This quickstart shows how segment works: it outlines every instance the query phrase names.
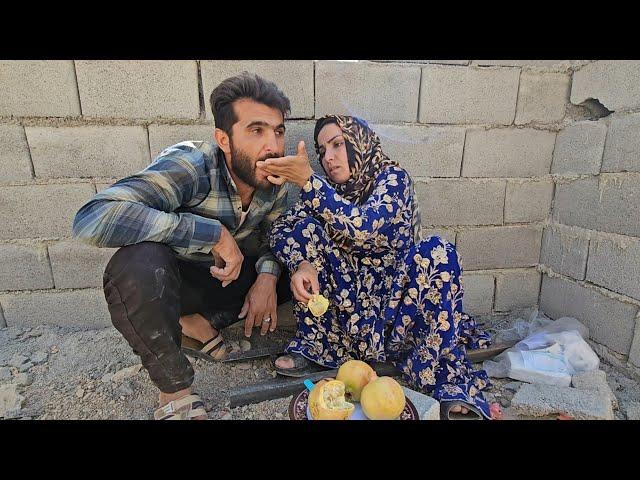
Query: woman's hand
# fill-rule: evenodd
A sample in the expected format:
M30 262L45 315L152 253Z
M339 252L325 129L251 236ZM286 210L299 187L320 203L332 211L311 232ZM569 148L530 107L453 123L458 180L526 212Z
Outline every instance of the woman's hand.
M312 295L319 293L319 288L318 273L315 267L307 261L303 261L299 266L296 272L292 275L290 284L293 295L299 301L306 304L312 297ZM309 293L308 288L311 288L313 293Z
M277 158L270 158L256 163L257 167L262 169L270 175L267 178L270 182L277 185L281 185L286 182L294 183L302 188L313 173L308 156L306 152L304 141L299 141L297 149L297 155L288 156Z

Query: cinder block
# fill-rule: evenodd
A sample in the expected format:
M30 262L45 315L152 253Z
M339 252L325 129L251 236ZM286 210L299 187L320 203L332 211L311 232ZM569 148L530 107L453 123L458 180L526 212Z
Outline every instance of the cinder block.
M438 236L452 244L455 245L456 241L456 234L455 230L449 229L442 229L422 228L421 231L422 238L425 239L431 236Z
M549 227L544 229L542 244L540 263L549 267L555 272L564 275L572 277L579 280L584 280L585 276L589 245L589 239L581 236L567 229Z
M531 307L537 305L539 296L541 279L541 273L534 269L518 270L499 272L496 275L496 283L495 306L495 311L509 311L514 309Z
M421 207L422 226L471 225L480 225L501 224L503 219L503 211L505 188L505 182L500 180L437 179L431 179L425 182L415 182L416 195Z
M300 140L304 141L307 154L314 169L319 169L318 171L322 172L315 149L313 134L315 125L315 121L286 121L285 146L285 155L293 155L297 153L297 145Z
M490 69L467 67L430 65L423 68L420 94L419 119L421 123L469 124L474 123L490 123L508 125L512 123L515 113L520 70L516 68L498 68Z
M413 404L416 408L420 420L440 420L440 403L432 397L408 388L406 387L402 387L405 395Z
M47 238L70 236L72 223L75 214L83 204L87 202L95 193L93 185L87 183L44 185L12 186L0 187L0 239L11 239L40 237Z
M5 183L29 180L32 178L31 169L31 162L29 154L29 149L23 127L20 125L0 125L0 173L0 183Z
M607 126L602 122L583 121L573 124L560 131L557 135L553 157L551 173L558 174L570 173L577 174L599 174L605 145L605 138L607 134Z
M571 386L580 390L599 391L607 394L614 409L618 409L618 403L617 399L606 379L606 373L602 370L594 370L592 371L582 372L572 376Z
M464 147L465 129L457 127L435 127L380 125L376 125L371 127L379 136L383 151L391 158L396 160L414 177L459 177L460 169Z
M602 172L620 172L625 171L636 172L640 172L640 114L632 114L624 116L612 117L603 156L602 167Z
M541 228L529 226L511 226L507 227L491 227L477 228L459 231L457 235L457 247L463 261L462 266L467 270L501 268L511 268L536 266L539 260L542 232Z
M433 64L456 65L466 65L471 61L467 60L418 60L413 59L409 60L371 60L375 62L394 63L405 63L428 64Z
M91 117L142 118L199 118L200 110L197 65L195 61L181 60L101 60L97 61L82 60L76 62L77 76L83 115Z
M118 180L116 179L112 180L114 181L108 182L97 182L95 185L96 189L96 193L98 193L106 188L107 188L112 185Z
M640 222L637 215L640 210L640 174L634 173L625 174L602 174L598 177L584 178L569 182L557 184L554 201L553 218L556 223L578 226L585 228L633 236L640 236Z
M214 134L214 127L211 125L157 125L153 124L148 126L149 136L150 155L152 160L156 158L161 151L168 147L184 141L205 141L215 143Z
M106 266L111 257L117 250L116 248L100 248L92 247L75 240L63 241L49 246L49 252L56 288L78 288L97 287L102 288L103 284L102 278Z
M507 182L504 214L506 223L531 222L545 220L550 213L553 194L554 183L550 180L542 180L540 181L511 181Z
M291 105L291 111L290 118L314 118L314 64L312 60L262 61L242 61L238 60L224 61L201 61L201 72L206 115L208 119L213 120L210 102L210 96L214 89L224 80L245 71L256 74L275 83L280 90L289 98Z
M551 278L544 274L542 281L540 300L540 307L543 312L554 319L567 316L575 318L589 328L591 339L610 348L615 351L624 355L629 353L634 333L635 317L638 311L638 307L631 304L624 303L604 295L595 290L562 278Z
M596 237L591 238L589 252L586 280L627 296L640 300L640 240L627 237L620 237L615 239Z
M316 92L315 96L316 106L316 118L329 114L341 114L358 116L369 122L413 122L417 119L418 100L420 81L420 68L396 65L378 64L366 62L351 62L319 61L316 65Z
M492 312L494 296L494 278L492 275L480 274L473 274L469 272L460 277L464 293L463 298L463 307L466 312L473 315L483 314L487 314Z
M515 129L471 130L467 132L462 171L462 176L469 177L531 177L549 174L555 140L556 133L526 128Z
M525 124L531 122L551 123L561 121L565 114L565 108L568 101L570 86L570 76L563 73L539 73L527 71L521 73L515 124Z
M533 384L523 384L513 398L511 404L516 413L529 416L542 417L551 415L566 414L577 420L614 420L612 405L607 393L596 391L580 390L575 388L561 387L553 385Z
M583 60L472 60L472 65L485 66L508 66L521 67L525 66L532 67L565 67L582 64L586 61Z
M638 79L640 75L640 61L632 60L604 60L591 63L574 72L570 99L572 104L579 104L588 99L596 99L607 108L611 110L632 109L640 106L640 83Z
M8 326L32 327L44 324L73 327L80 329L105 327L111 325L107 304L102 289L85 289L83 290L8 294L0 295L0 300Z
M43 178L78 177L122 177L133 174L145 168L150 162L147 133L142 126L84 126L80 127L26 127L36 177Z
M31 116L54 117L76 116L81 114L73 60L28 60L24 61L6 60L0 62L0 83L2 87L2 95L0 95L0 116L7 116L26 117Z
M46 246L42 245L34 246L29 246L13 244L4 244L0 246L0 290L10 290L45 289L54 287L53 280L47 256Z

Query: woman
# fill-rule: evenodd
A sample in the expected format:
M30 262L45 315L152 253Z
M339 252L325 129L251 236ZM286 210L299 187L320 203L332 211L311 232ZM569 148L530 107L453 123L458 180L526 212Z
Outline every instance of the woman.
M478 330L473 319L463 313L459 258L454 246L435 235L420 241L420 217L412 181L407 172L383 153L377 136L364 121L354 117L331 115L318 119L314 133L315 146L327 178L314 174L308 166L294 174L286 158L306 157L299 144L298 156L267 160L257 165L270 173L273 182L294 181L302 187L300 201L272 224L270 241L273 252L292 274L291 287L298 302L294 307L297 323L297 333L275 364L280 372L302 368L310 362L334 369L351 358L369 361L391 361L413 387L431 394L440 401L445 414L470 411L480 417L490 418L489 406L480 391L491 385L485 371L473 371L465 355L465 347L480 348L488 346L489 336ZM320 317L312 316L306 305L312 295L308 290L323 294L331 302L328 311Z

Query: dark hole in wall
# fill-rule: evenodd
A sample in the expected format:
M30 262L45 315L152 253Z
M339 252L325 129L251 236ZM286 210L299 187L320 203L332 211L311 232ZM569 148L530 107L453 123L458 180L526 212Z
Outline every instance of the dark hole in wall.
M590 98L579 104L579 107L582 107L584 113L588 120L597 120L608 116L614 112L614 111L608 109L597 99Z

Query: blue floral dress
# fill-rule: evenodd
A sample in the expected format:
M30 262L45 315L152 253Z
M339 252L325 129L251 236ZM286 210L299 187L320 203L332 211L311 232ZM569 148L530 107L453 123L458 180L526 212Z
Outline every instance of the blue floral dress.
M404 379L414 388L429 394L440 401L459 400L475 405L489 419L489 406L481 392L491 385L485 371L473 371L465 355L465 348L482 348L489 345L489 336L478 329L473 319L463 313L459 258L454 246L436 235L420 241L416 226L417 205L411 180L407 172L399 166L390 166L377 175L372 193L362 205L357 205L342 198L324 177L314 174L301 191L301 200L272 224L271 246L275 255L293 273L304 259L313 264L319 272L320 292L331 302L328 311L321 317L314 317L303 303L295 302L294 311L297 321L297 332L286 348L287 353L298 353L323 366L335 368L351 358L369 361L389 361L402 371Z

